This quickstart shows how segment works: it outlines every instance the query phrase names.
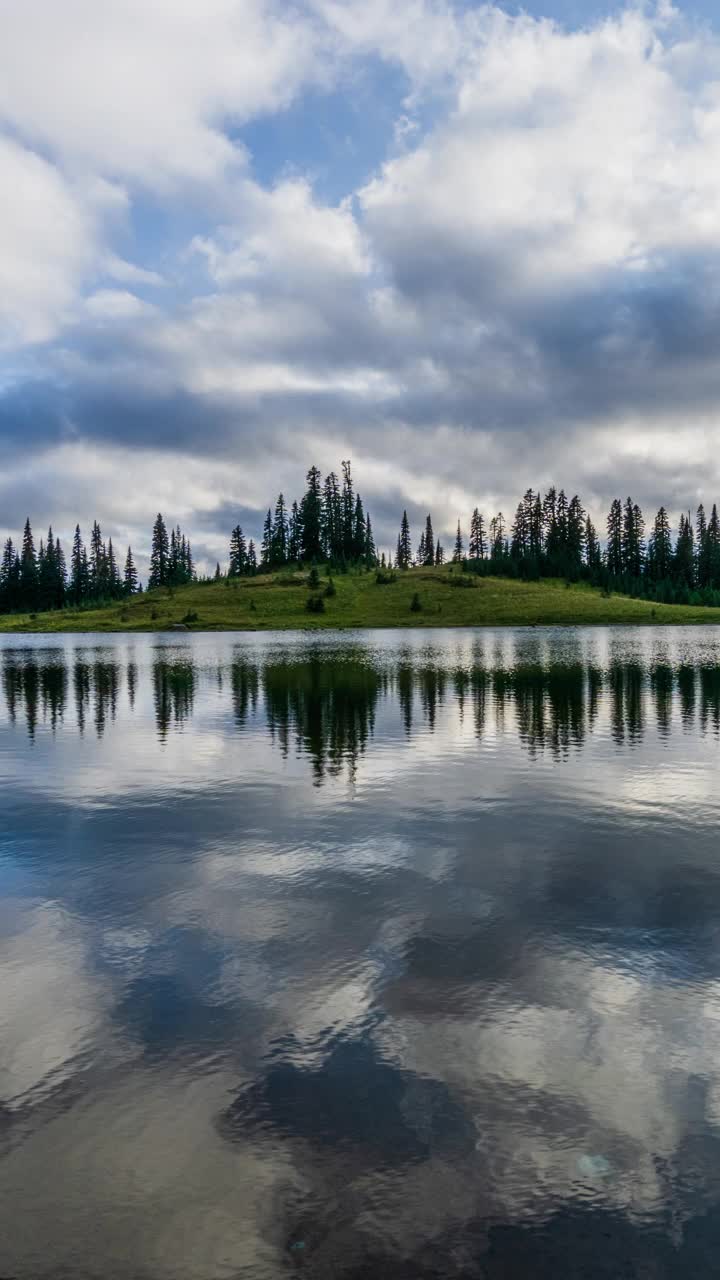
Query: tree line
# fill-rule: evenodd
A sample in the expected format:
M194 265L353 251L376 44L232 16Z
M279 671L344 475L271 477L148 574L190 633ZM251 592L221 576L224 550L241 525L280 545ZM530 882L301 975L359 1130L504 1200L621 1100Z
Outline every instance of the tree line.
M535 579L547 577L586 581L603 589L670 603L720 605L720 521L715 503L708 517L701 503L692 519L690 513L682 514L674 537L666 507L660 507L648 532L640 506L630 498L612 501L602 541L578 494L568 499L564 491L552 487L543 495L528 488L509 523L501 511L488 520L476 506L471 516L467 541L459 520L450 558L469 572ZM415 549L406 510L403 514L394 554L378 554L370 516L354 483L350 460L342 461L340 478L333 470L324 479L316 465L308 469L303 497L289 506L281 492L265 517L259 551L237 523L231 532L226 573L218 562L214 578L250 576L287 567L327 563L339 568L353 567L407 570L413 566L441 566L446 554L428 513ZM0 612L26 612L97 605L131 596L143 590L130 546L120 569L111 538L106 542L95 520L87 548L77 525L68 561L61 543L50 528L37 548L28 518L18 549L8 537L0 563ZM177 525L169 530L160 512L152 527L148 589L179 586L198 580L190 540Z
M690 513L681 514L677 534L674 539L667 510L661 505L647 534L642 510L632 498L613 500L607 519L604 546L578 495L568 499L564 491L551 487L544 496L528 488L508 525L501 511L488 522L476 506L471 517L467 545L459 522L451 559L473 572L536 580L547 576L572 581L585 580L602 589L664 602L720 606L720 520L714 503L709 518L701 502L692 521ZM407 511L402 516L394 563L401 571L415 565L442 565L445 556L440 542L435 540L429 514L414 555Z
M97 520L93 524L88 547L84 543L79 525L76 526L68 562L63 546L50 527L46 538L41 538L37 548L29 518L25 524L20 546L16 548L10 536L5 543L0 564L0 612L36 612L72 607L97 606L137 594L142 588L131 547L127 548L122 570L118 562L111 538L105 541ZM195 575L190 542L178 526L168 533L163 517L159 513L153 528L148 588L182 584L192 581Z
M230 537L228 576L232 578L270 571L290 565L328 562L336 566L364 564L368 568L376 567L378 560L370 515L366 511L360 493L355 491L350 460L342 461L342 481L333 470L323 479L318 467L312 466L306 475L306 490L300 502L293 501L289 510L282 492L277 498L274 509L268 508L264 522L259 557L253 540L246 541L240 524L235 526ZM215 577L223 576L218 562Z

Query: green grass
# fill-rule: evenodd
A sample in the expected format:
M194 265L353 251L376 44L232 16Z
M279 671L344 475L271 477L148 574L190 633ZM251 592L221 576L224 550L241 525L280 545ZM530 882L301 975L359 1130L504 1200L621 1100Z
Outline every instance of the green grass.
M189 624L189 630L246 630L356 628L416 626L655 624L720 623L720 609L654 604L618 595L606 596L591 587L546 580L535 584L496 578L473 578L469 589L451 585L462 575L445 568L409 570L387 585L378 585L374 572L339 574L333 577L337 594L324 600L324 613L309 613L305 606L310 593L305 575L284 573L240 581L157 591L102 608L33 615L8 615L0 617L0 632L163 631L194 613L198 619ZM419 612L411 611L411 601L417 591L422 606ZM320 594L324 591L328 578L320 572Z

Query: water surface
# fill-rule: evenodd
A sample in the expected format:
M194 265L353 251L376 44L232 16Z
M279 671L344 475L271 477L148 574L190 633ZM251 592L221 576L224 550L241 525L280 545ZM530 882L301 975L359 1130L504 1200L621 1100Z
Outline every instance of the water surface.
M720 918L718 756L720 725L720 630L647 628L237 635L9 637L0 639L0 1276L267 1280L300 1271L319 1280L626 1277L660 1280L712 1275L720 1243Z

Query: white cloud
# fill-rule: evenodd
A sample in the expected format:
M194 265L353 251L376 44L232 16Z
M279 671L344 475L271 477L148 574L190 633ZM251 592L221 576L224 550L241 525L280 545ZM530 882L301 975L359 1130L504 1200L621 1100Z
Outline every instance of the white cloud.
M292 11L264 0L214 0L200 5L196 0L156 0L151 6L139 0L114 0L99 7L93 0L69 0L60 7L43 0L31 0L20 8L11 0L0 0L3 39L0 48L0 119L34 145L49 149L71 166L131 178L156 188L181 178L209 182L243 157L222 128L228 119L238 122L287 104L304 80L322 75L319 36L313 24L296 20Z
M0 135L0 170L5 197L0 204L0 347L40 341L50 337L73 305L77 290L92 264L97 235L96 206L88 192L73 187L52 164Z

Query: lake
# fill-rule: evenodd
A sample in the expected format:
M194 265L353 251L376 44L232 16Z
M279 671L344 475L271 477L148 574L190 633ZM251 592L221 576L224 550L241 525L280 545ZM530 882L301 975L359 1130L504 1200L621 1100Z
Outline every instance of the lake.
M0 1276L136 1280L267 1280L301 1271L314 1280L696 1278L714 1273L720 1241L720 628L542 629L239 635L4 636L0 641L0 876Z

